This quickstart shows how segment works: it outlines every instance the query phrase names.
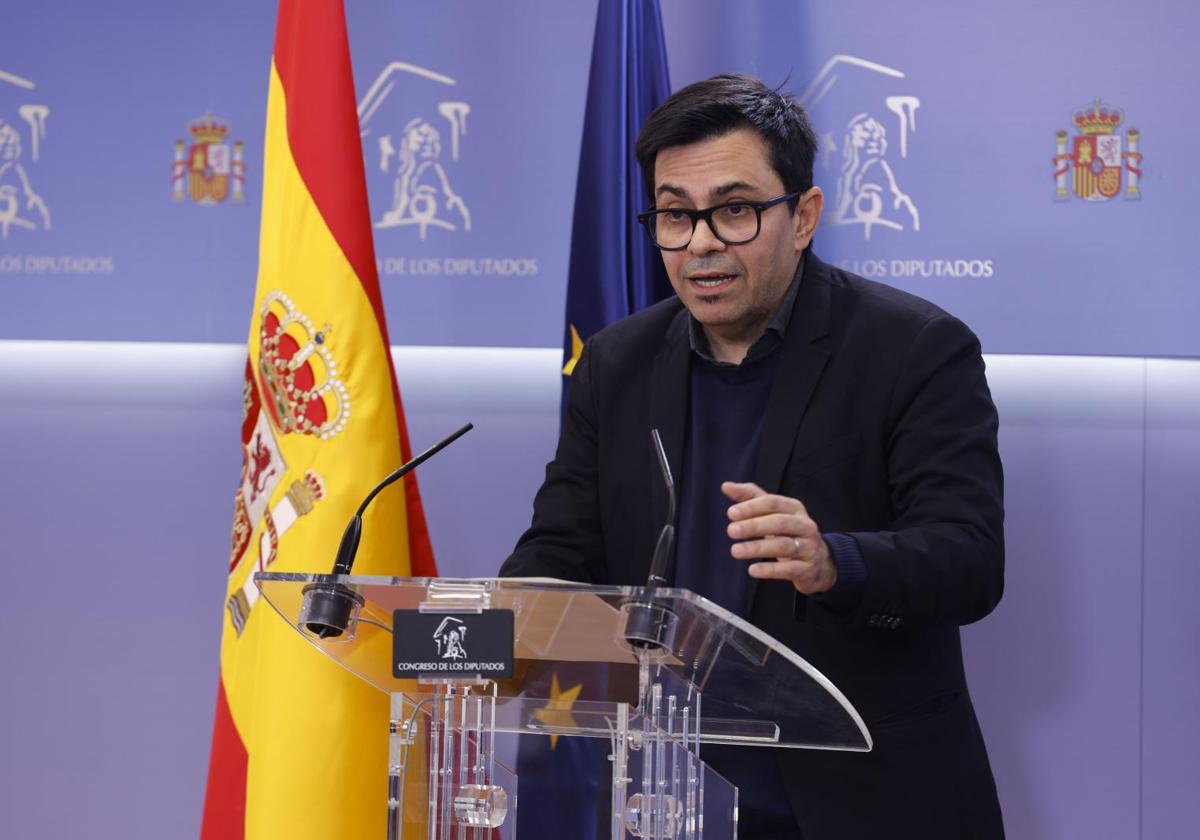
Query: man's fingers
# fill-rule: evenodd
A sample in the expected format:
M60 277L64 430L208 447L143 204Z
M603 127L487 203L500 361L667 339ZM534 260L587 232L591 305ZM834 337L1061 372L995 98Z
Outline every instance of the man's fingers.
M775 513L799 514L807 517L807 512L803 503L796 499L775 494L763 494L737 503L729 508L727 514L731 520L735 521Z
M816 529L815 523L806 517L790 513L772 513L731 522L727 527L727 534L734 539L744 539L752 537L774 535L803 537L812 535Z
M751 576L760 579L776 579L789 581L800 593L811 594L823 589L819 573L815 564L796 561L780 561L768 563L755 563L748 568Z
M806 564L798 561L787 560L767 563L755 563L748 567L749 574L753 577L761 579L783 579L794 580L798 577L803 575L806 570Z
M815 540L785 536L772 536L766 538L736 543L732 546L731 552L734 557L740 559L772 559L809 561L815 556Z
M754 483L749 482L743 483L726 481L721 484L721 492L735 502L739 502L746 501L753 498L766 495L766 491Z

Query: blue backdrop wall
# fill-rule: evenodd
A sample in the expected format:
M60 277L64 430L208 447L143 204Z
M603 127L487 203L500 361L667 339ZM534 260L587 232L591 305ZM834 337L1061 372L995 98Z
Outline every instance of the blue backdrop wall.
M825 258L933 299L970 322L990 352L1194 356L1200 353L1200 284L1192 283L1186 223L1199 180L1191 151L1200 123L1185 86L1197 67L1189 41L1200 14L1181 2L1009 2L1001 10L937 0L915 6L866 0L835 4L666 0L662 5L672 80L676 87L718 72L749 72L793 90L809 105L822 142L816 177L829 199L817 249ZM60 0L7 10L0 63L0 230L1 334L22 338L242 341L254 275L265 98L274 4L131 2L116 12L102 5ZM573 195L595 3L536 0L504 4L356 0L348 10L378 257L393 335L406 344L551 347L559 342ZM426 185L418 201L397 200L415 179Z

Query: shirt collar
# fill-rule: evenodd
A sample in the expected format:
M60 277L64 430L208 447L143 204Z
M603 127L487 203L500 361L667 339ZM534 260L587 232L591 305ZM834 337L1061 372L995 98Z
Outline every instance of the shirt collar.
M765 355L781 344L789 326L803 273L805 260L802 256L790 285L763 334L751 345L742 364L752 361ZM705 361L715 365L732 367L737 365L716 360L712 355L710 345L701 325L689 312L688 317L690 347L692 351Z

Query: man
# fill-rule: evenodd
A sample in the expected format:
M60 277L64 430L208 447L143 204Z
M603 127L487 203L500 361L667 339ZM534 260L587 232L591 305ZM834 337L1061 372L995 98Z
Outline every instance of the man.
M1001 817L987 756L965 683L958 627L987 615L1001 597L1003 576L1002 475L996 445L997 422L976 337L963 324L928 302L825 265L809 249L824 203L812 180L815 136L800 105L747 77L721 76L681 89L649 117L636 147L653 209L640 218L658 246L677 296L610 326L590 339L573 374L560 443L534 504L534 521L502 568L502 575L542 575L597 583L644 584L664 506L648 432L659 428L680 489L675 582L737 612L806 658L842 690L864 719L875 742L871 753L702 748L702 756L740 787L742 838L1002 838Z

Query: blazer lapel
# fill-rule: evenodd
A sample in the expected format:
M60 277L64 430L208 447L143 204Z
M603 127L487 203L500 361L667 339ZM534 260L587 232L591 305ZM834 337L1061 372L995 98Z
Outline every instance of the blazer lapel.
M778 493L785 468L790 458L801 422L830 355L825 338L829 334L830 314L830 285L827 266L810 253L806 257L806 263L792 316L781 350L782 354L770 393L756 465L755 482L769 493ZM747 602L747 616L752 608L758 581L751 578Z
M686 309L681 309L668 327L663 343L652 363L650 428L658 429L676 487L677 501L680 488L682 458L689 390L689 344ZM644 445L649 469L646 477L651 488L652 514L651 531L655 544L668 516L668 496L661 474L657 458L653 453L648 430L645 440L634 445ZM666 578L674 580L674 557L672 556ZM647 574L650 554L646 554Z

